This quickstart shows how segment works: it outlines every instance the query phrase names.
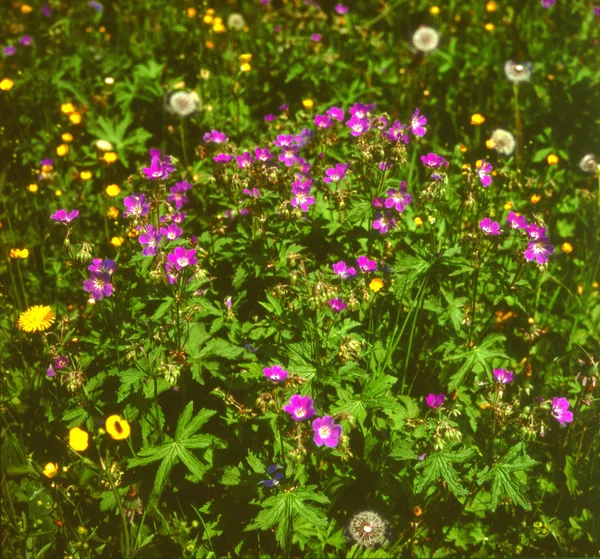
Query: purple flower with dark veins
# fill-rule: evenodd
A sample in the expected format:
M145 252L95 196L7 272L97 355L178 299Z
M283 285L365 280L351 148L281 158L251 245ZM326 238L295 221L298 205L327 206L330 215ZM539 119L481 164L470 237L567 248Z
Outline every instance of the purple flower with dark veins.
M96 273L105 273L111 275L116 269L116 264L114 260L110 259L101 259L97 258L92 260L92 263L88 267L88 271Z
M387 131L383 131L382 134L385 138L392 142L396 143L400 141L407 145L410 141L410 138L407 133L408 127L404 125L399 121L395 121L392 125Z
M244 189L243 192L245 194L253 198L259 198L260 196L260 190L254 187L252 190L248 189Z
M326 115L330 116L333 119L341 123L344 119L345 112L342 108L332 107L326 111Z
M538 226L534 223L533 223L524 228L528 236L533 240L538 240L546 238L546 228Z
M482 160L480 165L477 171L479 178L480 182L484 188L489 187L492 181L490 174L493 170L492 165L484 160Z
M66 225L70 223L79 215L79 210L72 210L69 212L64 209L60 209L50 216L50 219L57 221Z
M138 239L140 244L144 246L142 253L143 256L153 256L157 254L158 246L162 237L162 236L153 225L146 225L145 232L140 235Z
M315 117L314 121L315 125L319 128L324 129L331 127L333 125L333 121L332 121L330 116L326 115L321 115L317 114Z
M332 310L336 312L340 312L346 308L347 306L343 301L341 298L334 298L328 301L328 305L332 308Z
M288 371L284 370L280 365L272 365L274 366L264 368L263 372L266 378L275 383L279 383L285 381L289 374Z
M130 196L129 196L124 199L124 204L127 209L123 213L123 217L127 217L132 216L135 218L140 218L148 214L150 206L146 201L146 197L144 193L139 195L135 194Z
M255 150L255 155L256 159L262 162L265 162L269 160L273 157L273 155L270 151L269 148L261 148L257 147Z
M283 408L291 417L295 421L301 421L313 417L316 413L314 407L314 400L308 396L301 396L300 394L296 394L291 397L288 405Z
M336 274L342 279L345 279L349 277L354 277L357 273L354 267L347 267L346 263L342 261L339 262L332 265L333 271Z
M250 167L254 161L254 159L251 153L246 151L240 156L236 156L236 160L239 168L241 168L241 169Z
M221 153L213 157L213 159L216 163L225 164L229 162L233 159L234 155L224 154L226 153Z
M333 167L325 170L326 175L323 180L327 183L336 183L344 178L349 167L349 164L344 164L340 163Z
M143 172L148 180L160 180L167 179L170 173L175 172L175 167L172 165L170 156L166 155L164 157L159 149L151 149L150 152L151 162L150 167L143 168Z
M358 137L367 132L371 128L371 124L369 118L360 118L354 115L345 123L350 129L350 134L353 136Z
M443 403L445 399L445 395L442 393L437 395L432 393L427 396L425 400L428 407L432 409L436 409L440 407Z
M420 137L424 136L426 134L426 130L425 126L427 123L427 118L420 114L420 109L417 108L411 119L411 130L414 135Z
M513 371L508 371L505 369L493 369L493 374L494 378L498 383L503 384L510 384L513 380L513 375L514 375Z
M375 260L371 260L366 256L359 256L356 261L361 271L365 273L370 272L377 271L377 264Z
M183 231L176 223L172 223L166 227L160 227L160 234L164 236L168 240L174 240L178 238L182 235Z
M370 113L375 107L375 103L367 105L360 103L355 103L351 108L350 106L349 112L352 116L356 116L359 119L367 119L371 116Z
M412 202L412 197L407 191L406 181L402 181L398 190L393 189L389 189L387 192L388 197L385 201L385 207L389 209L394 208L400 213L404 212L406 206Z
M294 145L295 146L287 146L282 149L282 153L278 156L278 160L283 163L284 163L286 167L290 167L294 165L298 162L297 151L298 153L298 147Z
M501 231L499 223L495 222L492 222L490 218L486 217L486 218L482 219L479 225L481 230L488 235L500 235Z
M426 156L422 156L421 161L428 167L432 169L438 168L444 165L448 167L448 163L443 157L438 155L434 153L430 153Z
M383 212L377 212L373 224L373 228L379 231L380 234L386 234L390 228L393 228L395 224L395 219L391 215L389 211Z
M517 214L511 211L508 215L507 220L509 224L512 229L526 229L528 225L526 220L524 217Z
M113 286L110 282L112 277L106 273L102 273L92 272L89 279L84 280L83 284L85 292L89 292L94 300L100 300L104 297L110 297L113 292Z
M32 40L31 36L27 35L25 35L19 39L19 44L23 46L29 46L32 44Z
M216 143L218 144L227 142L228 140L227 136L223 133L215 130L213 130L204 134L203 138L205 143Z
M543 265L548 261L548 256L554 254L555 250L554 246L547 243L548 239L544 237L534 242L530 242L527 249L524 252L524 256L527 261L531 261L535 259L538 264Z
M339 444L339 439L342 433L342 427L339 425L334 423L333 417L329 416L325 416L322 418L318 418L314 420L312 425L314 433L314 443L318 446L324 445L331 448L335 448Z
M552 401L552 414L562 426L573 421L573 413L568 410L570 404L566 398L562 398L554 397Z
M181 182L178 182L170 188L170 193L167 197L167 201L172 202L178 210L182 208L182 206L188 202L188 198L184 193L193 187L185 180Z
M282 469L282 466L276 465L272 465L267 468L267 472L272 478L260 481L259 484L263 484L265 487L272 488L278 485L284 477L284 472L279 472L276 470Z
M294 196L291 203L293 207L300 207L303 212L308 211L310 205L315 205L315 198L309 195L312 183L311 179L307 178L303 181L301 177L296 180L292 184L292 193Z
M294 136L292 135L278 135L276 139L273 142L274 145L281 148L290 147L294 145Z
M167 256L168 261L179 271L185 267L192 266L198 263L198 258L194 255L196 255L196 250L192 249L188 250L184 247L180 246L176 248L175 247L174 251Z
M334 9L335 12L340 15L346 15L344 14L348 13L348 7L340 3L335 6Z
M69 361L68 357L60 355L60 356L56 357L54 361L54 367L59 370L63 369L68 365Z

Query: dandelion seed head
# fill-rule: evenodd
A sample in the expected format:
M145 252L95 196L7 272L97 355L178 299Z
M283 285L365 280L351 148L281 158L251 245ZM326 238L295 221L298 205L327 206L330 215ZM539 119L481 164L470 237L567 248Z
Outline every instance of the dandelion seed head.
M435 29L426 26L422 26L413 34L412 41L414 47L420 51L426 53L434 51L439 46L439 34Z

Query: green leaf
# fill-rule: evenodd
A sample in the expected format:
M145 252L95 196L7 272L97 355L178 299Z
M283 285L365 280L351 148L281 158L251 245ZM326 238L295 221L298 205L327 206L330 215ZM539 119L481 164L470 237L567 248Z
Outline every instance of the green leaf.
M468 492L460 482L458 473L452 464L465 462L476 452L472 449L465 449L455 452L445 450L431 454L422 462L415 467L424 471L415 478L414 485L414 489L416 493L420 493L428 486L436 483L442 478L447 484L448 488L455 496L460 497L466 496Z

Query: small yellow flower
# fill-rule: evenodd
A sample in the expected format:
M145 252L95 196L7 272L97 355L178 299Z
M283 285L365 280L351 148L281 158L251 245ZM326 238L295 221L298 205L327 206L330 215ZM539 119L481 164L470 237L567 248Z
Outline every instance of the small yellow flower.
M551 155L548 155L547 160L548 165L551 166L557 164L559 161L559 157L553 154L549 154Z
M14 81L8 78L3 78L0 82L0 90L4 91L8 91L12 89L14 85Z
M125 439L129 436L131 431L129 423L118 415L111 415L106 419L105 426L106 430L111 437L115 440L121 440Z
M414 222L417 227L421 227L423 225L423 221L422 218L418 217L415 217L414 220Z
M65 103L61 105L61 110L64 114L69 115L75 112L75 108L73 104L69 102L70 103Z
M566 253L571 253L573 250L573 246L568 242L564 242L561 246L562 251Z
M241 64L240 69L243 72L248 72L251 70L251 66L250 64L245 62L246 63Z
M474 125L480 125L484 123L485 119L481 114L477 113L471 116L471 124Z
M190 18L192 18L196 16L197 12L195 8L191 7L187 9L187 16Z
M107 212L107 217L111 219L116 219L119 215L119 210L115 207L111 206Z
M62 190L58 189L55 190L55 194L58 198L59 197L63 194Z
M369 284L369 289L376 293L380 291L384 286L384 282L379 278L374 278Z
M437 6L432 6L429 11L433 15L439 15L441 11L439 7Z
M490 32L494 31L495 27L493 23L486 23L484 26L485 30L489 32Z
M23 14L27 14L31 13L33 8L29 5L25 4L22 4L20 9Z
M69 120L74 124L80 124L82 120L82 116L80 113L76 112L73 113L69 115Z
M68 133L64 133L61 135L61 139L65 142L71 142L73 141L73 137L72 134Z
M578 285L577 290L578 294L581 295L583 294L583 287L582 285Z
M239 56L241 62L251 62L252 58L253 55L251 53L247 53L245 54L241 54L240 57Z
M495 3L496 2L490 1L486 3L486 10L489 12L495 12L497 8L497 7Z
M112 237L111 242L110 240L111 245L118 248L119 247L123 245L124 239L123 237L118 237L114 236L116 237Z
M104 154L103 158L106 163L110 164L116 162L118 159L118 155L114 152L108 152Z
M61 144L56 148L56 152L58 156L64 156L68 153L69 149L69 146L65 144Z
M549 81L553 81L555 78L556 77L552 74L549 74L548 73L547 78Z
M537 194L533 194L530 199L533 204L537 204L541 199L541 196Z
M58 464L56 463L47 463L44 467L42 474L49 478L51 478L55 476L58 472Z
M29 250L26 248L22 249L14 248L16 249L11 249L9 253L10 257L14 259L24 259L28 258L29 254Z
M33 183L27 186L27 190L33 193L37 192L39 188L37 184Z
M28 332L45 331L55 322L56 317L51 307L46 305L36 305L28 309L21 314L18 320L18 325L19 329Z
M592 286L594 289L598 289L599 285L600 284L596 281L592 283Z
M212 8L208 8L206 12L207 15L211 15L211 16L215 14L215 10Z
M80 177L81 179L86 181L91 179L92 177L92 173L89 171L83 171L80 173Z
M496 146L496 142L493 140L492 139L488 139L486 142L486 147L489 149L494 149Z
M461 153L463 153L467 152L468 148L467 146L461 143L460 145L459 143L459 149Z
M215 44L211 41L207 41L205 44L206 48L209 49L214 49Z
M115 197L116 196L121 192L121 188L116 184L111 184L106 187L106 194L111 197Z
M504 210L508 210L512 209L513 205L514 204L510 201L508 201L504 206Z
M221 33L225 32L226 29L222 21L222 18L214 18L213 23L213 28L212 28L215 33Z
M311 99L304 99L302 102L303 107L306 109L312 109L314 106L314 101Z
M214 19L211 15L207 13L203 18L203 21L204 23L209 25L213 23Z
M69 430L69 446L74 450L79 452L84 451L88 448L89 444L89 434L83 430L78 427L75 427Z

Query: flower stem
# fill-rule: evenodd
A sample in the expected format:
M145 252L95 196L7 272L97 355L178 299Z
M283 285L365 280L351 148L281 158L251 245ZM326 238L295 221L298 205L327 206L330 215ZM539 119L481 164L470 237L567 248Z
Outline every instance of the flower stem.
M115 485L110 471L110 467L104 467L105 473L115 497L121 519L123 529L124 533L124 555L126 558L129 554L130 544L129 532L127 523L127 519L123 507L120 496ZM108 458L107 463L108 465Z
M186 167L186 170L189 165L186 147L185 138L184 121L185 120L181 119L179 129L180 127L181 150L182 148L184 162Z
M514 83L513 87L515 107L515 125L517 136L517 147L516 154L517 166L517 170L522 174L523 150L523 129L520 111L518 91L518 84Z

